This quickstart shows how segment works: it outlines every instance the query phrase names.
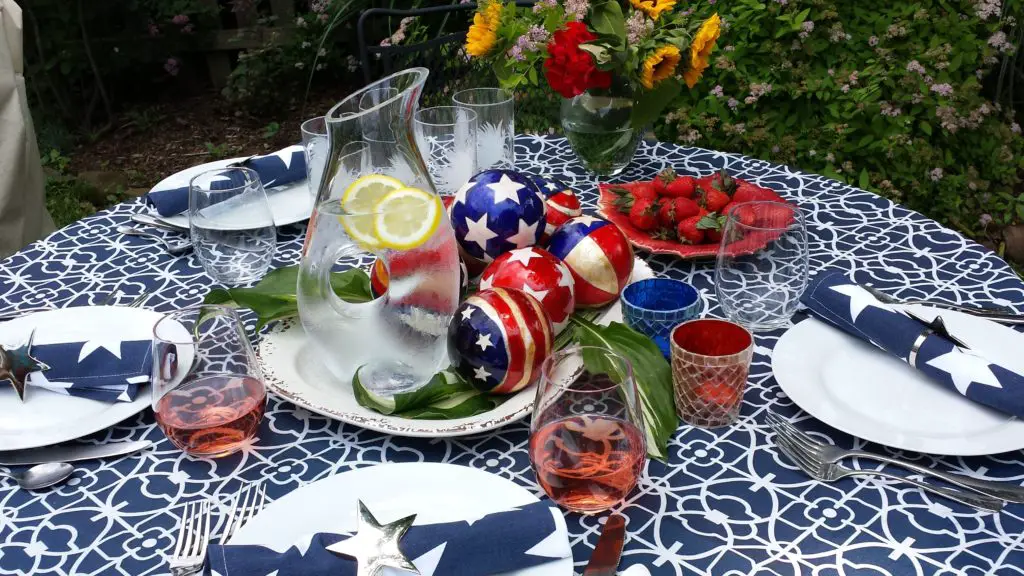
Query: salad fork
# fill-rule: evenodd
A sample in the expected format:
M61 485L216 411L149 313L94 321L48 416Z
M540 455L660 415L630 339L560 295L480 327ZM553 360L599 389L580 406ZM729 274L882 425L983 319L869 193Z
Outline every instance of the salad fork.
M237 495L230 514L223 529L220 542L226 544L239 528L249 521L262 510L266 497L266 485L258 487L250 487Z
M769 413L767 418L773 429L785 431L788 436L814 458L828 464L837 463L844 458L864 458L899 466L922 475L934 477L956 486L1009 502L1024 503L1024 487L1016 486L1005 483L990 481L932 469L913 463L870 452L855 449L849 450L820 442L794 426L788 421L774 413Z
M191 576L200 572L204 566L207 548L210 538L211 507L209 502L191 502L184 506L175 548L169 561L172 576Z
M922 489L968 506L993 512L998 512L1005 506L1003 501L984 495L937 486L908 477L904 477L875 470L851 469L839 464L824 462L805 452L797 445L785 431L773 427L776 433L776 444L784 454L806 474L816 480L824 482L833 482L847 477L860 475L873 476L910 483Z

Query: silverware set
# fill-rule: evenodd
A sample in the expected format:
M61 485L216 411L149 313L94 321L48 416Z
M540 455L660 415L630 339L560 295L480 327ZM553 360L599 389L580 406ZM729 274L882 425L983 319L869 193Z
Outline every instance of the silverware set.
M182 255L192 250L192 242L189 240L177 242L171 242L156 234L151 233L125 225L117 227L117 230L120 234L141 237L153 240L164 247L168 254L175 256Z
M972 507L995 512L1001 511L1006 502L1024 503L1024 487L974 478L927 468L914 463L860 450L848 450L820 442L797 428L777 414L769 413L767 417L769 425L775 434L775 442L782 453L807 475L821 482L832 482L851 476L874 476L912 484L924 490ZM862 458L899 466L922 476L944 481L957 488L950 488L907 477L872 469L850 468L838 463L845 458Z
M909 299L900 299L883 292L871 286L860 285L882 303L892 305L921 305L955 311L983 318L996 322L1009 325L1019 325L1024 324L1024 315L1016 313L1013 309L1001 306L993 307L968 306L937 300Z
M172 576L191 576L201 572L205 563L207 548L211 541L214 531L212 503L208 501L200 502L185 503L174 549L169 559L169 565ZM226 544L236 532L262 510L266 500L266 486L251 486L236 495L232 508L222 524L220 542Z

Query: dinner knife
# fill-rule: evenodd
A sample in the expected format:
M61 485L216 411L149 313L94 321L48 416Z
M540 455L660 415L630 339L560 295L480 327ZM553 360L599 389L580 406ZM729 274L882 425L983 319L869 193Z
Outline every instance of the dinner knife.
M624 542L625 534L625 518L619 514L611 513L607 519L592 555L584 571L582 576L615 576Z
M189 229L174 223L146 214L135 214L131 216L131 221L138 223L155 227L167 231L179 233L188 233Z
M71 462L127 455L152 446L152 441L141 441L119 442L97 445L60 445L27 450L0 452L0 465L9 466L33 465L54 462Z

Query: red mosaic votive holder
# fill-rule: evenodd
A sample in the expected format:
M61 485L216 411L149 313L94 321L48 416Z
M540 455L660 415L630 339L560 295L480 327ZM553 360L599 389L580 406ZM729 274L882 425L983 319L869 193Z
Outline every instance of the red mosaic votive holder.
M738 324L718 319L697 319L677 325L671 333L671 361L677 414L687 423L698 427L711 428L731 425L738 419L753 353L753 337L749 331Z

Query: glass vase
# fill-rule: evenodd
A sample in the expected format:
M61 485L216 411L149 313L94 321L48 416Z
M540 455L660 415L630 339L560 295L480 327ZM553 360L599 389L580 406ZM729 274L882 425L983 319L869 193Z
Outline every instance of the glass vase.
M631 119L634 101L631 85L624 79L614 77L608 89L591 89L575 97L562 100L560 113L562 128L572 149L586 169L601 176L611 176L622 172L632 160L644 131L632 126Z

